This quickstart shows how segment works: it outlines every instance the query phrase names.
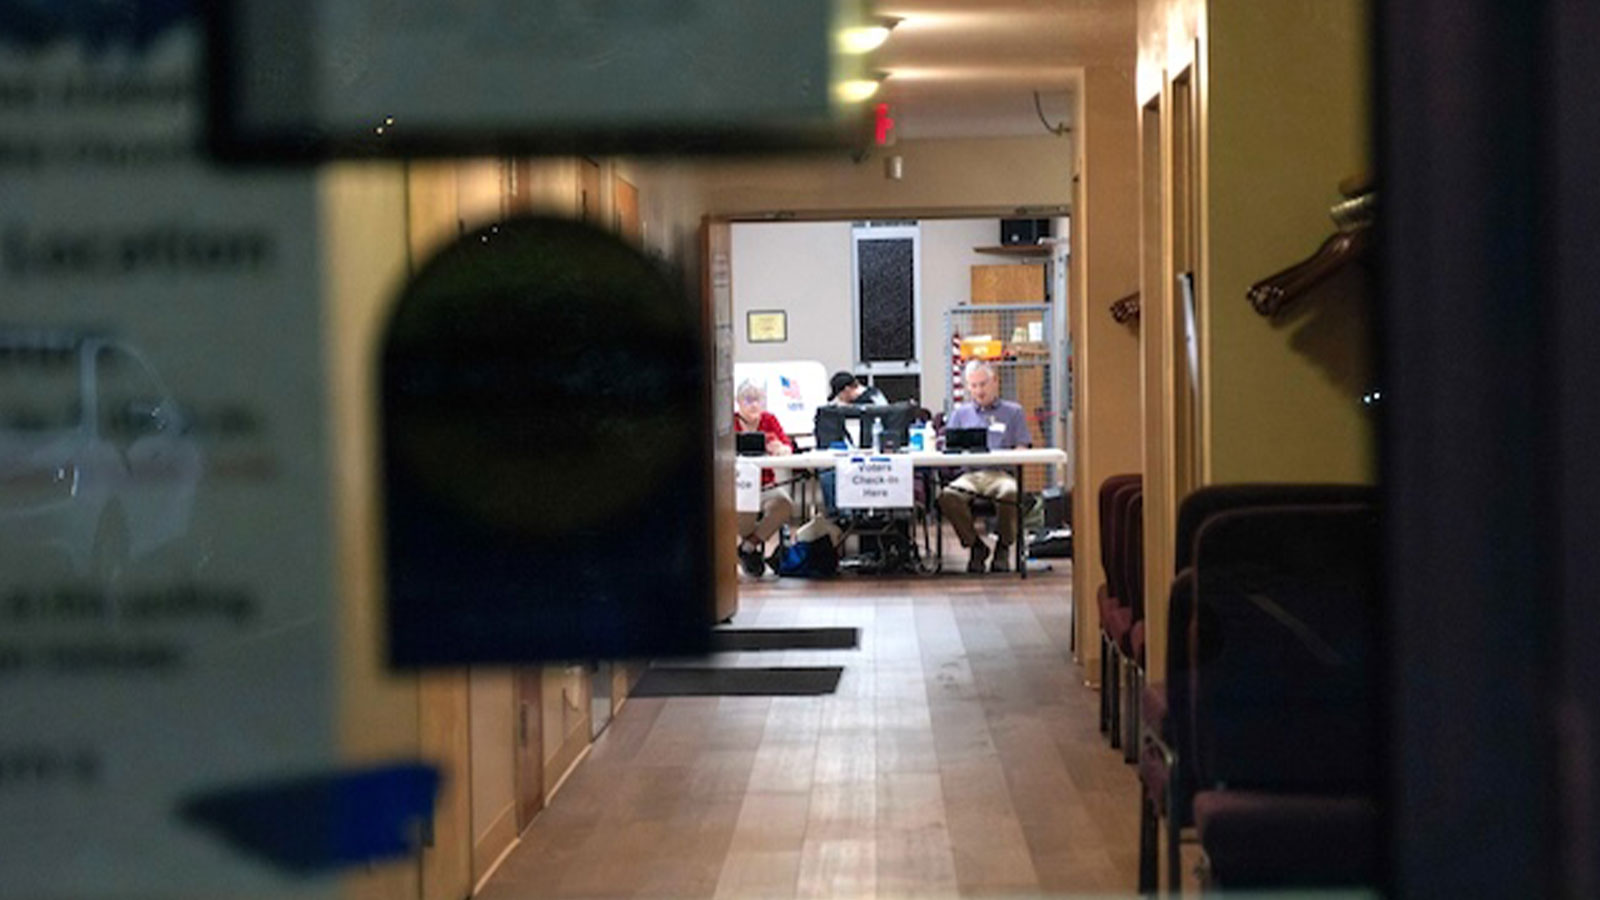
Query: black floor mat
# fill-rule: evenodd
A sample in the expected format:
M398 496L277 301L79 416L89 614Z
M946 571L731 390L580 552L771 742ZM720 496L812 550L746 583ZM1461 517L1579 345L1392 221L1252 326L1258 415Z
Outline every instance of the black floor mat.
M712 652L727 652L802 649L813 650L854 649L859 646L859 631L852 627L832 627L828 628L719 628L712 631L711 646Z
M630 694L633 697L714 696L794 696L831 694L837 689L842 673L842 666L822 667L752 668L670 667L648 669Z

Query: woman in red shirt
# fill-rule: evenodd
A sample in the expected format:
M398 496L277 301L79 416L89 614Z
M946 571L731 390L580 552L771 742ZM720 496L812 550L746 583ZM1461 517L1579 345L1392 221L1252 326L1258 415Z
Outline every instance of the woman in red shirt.
M793 513L793 502L787 492L775 485L775 474L770 468L761 471L762 499L760 513L738 513L738 528L741 539L738 552L743 569L752 576L759 576L764 572L766 542ZM794 453L795 447L775 416L766 410L765 390L750 380L744 380L735 392L735 432L759 431L766 436L766 454L771 457Z

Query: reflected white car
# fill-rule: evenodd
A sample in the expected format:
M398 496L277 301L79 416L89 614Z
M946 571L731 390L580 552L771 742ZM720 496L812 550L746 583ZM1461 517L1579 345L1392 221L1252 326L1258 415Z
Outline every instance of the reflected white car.
M105 583L117 581L126 567L184 539L190 528L204 458L175 402L153 368L135 347L115 339L86 333L0 327L0 562L7 581L73 574Z

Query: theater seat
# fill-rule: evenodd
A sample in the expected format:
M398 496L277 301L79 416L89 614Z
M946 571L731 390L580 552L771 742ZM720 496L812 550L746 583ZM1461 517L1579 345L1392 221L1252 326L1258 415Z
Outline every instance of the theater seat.
M1166 869L1169 886L1178 883L1178 840L1183 830L1193 824L1192 803L1195 786L1190 729L1189 647L1195 632L1196 548L1201 527L1216 515L1233 510L1301 505L1310 506L1361 504L1372 507L1378 498L1375 489L1368 485L1249 483L1207 486L1192 493L1180 504L1175 532L1175 578L1169 592L1167 645L1159 649L1166 661L1167 682L1145 685L1139 700L1140 732L1139 774L1141 783L1140 812L1139 890L1143 893L1153 892L1159 880L1158 837L1162 822L1166 823L1167 840Z
M1376 803L1370 797L1287 794L1242 790L1202 791L1193 798L1196 829L1206 855L1208 886L1228 890L1314 888L1321 889L1376 885L1378 877L1379 815Z

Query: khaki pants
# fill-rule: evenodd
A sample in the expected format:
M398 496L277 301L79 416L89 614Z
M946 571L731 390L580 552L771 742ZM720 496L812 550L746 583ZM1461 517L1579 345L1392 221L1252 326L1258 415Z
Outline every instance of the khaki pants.
M951 524L963 546L971 547L977 539L971 507L974 494L996 500L998 523L998 540L1001 545L1014 546L1018 530L1018 486L1013 476L1007 472L991 469L964 473L940 491L938 501L941 513Z
M780 488L770 488L762 491L761 509L759 513L744 512L738 513L738 530L741 538L762 545L793 515L793 502L786 491Z

